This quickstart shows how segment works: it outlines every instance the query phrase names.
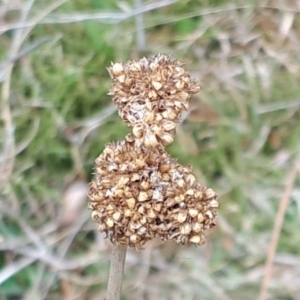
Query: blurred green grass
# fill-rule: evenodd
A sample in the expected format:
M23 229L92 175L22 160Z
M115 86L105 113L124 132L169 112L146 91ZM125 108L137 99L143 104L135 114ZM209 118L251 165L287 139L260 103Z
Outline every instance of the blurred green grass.
M87 181L91 179L94 161L107 142L123 139L128 130L116 113L112 113L94 130L90 129L84 139L79 139L93 117L101 119L105 110L112 102L107 94L111 81L106 69L112 61L123 61L163 52L181 60L201 84L202 89L192 102L192 109L180 126L176 141L168 150L180 163L193 165L195 173L201 182L213 187L220 195L220 224L208 237L208 244L202 248L176 247L172 244L148 246L151 254L130 252L124 284L124 299L256 299L261 282L266 253L287 174L299 152L300 121L299 79L299 9L286 10L278 8L255 7L256 1L180 1L144 14L144 31L146 35L146 47L140 50L137 44L137 31L134 17L113 24L92 20L68 23L52 22L35 26L23 47L47 36L50 40L17 61L11 78L10 111L13 119L16 153L13 172L5 178L6 184L1 191L0 252L0 278L9 267L25 258L35 257L33 262L15 272L0 284L0 299L93 299L104 295L109 256L109 245L99 238L92 223L88 220L86 204L66 228L60 218L68 204L64 202L66 188L77 180ZM300 291L296 283L299 278L299 255L300 227L299 192L299 175L296 181L280 238L270 291L270 299L298 299ZM68 2L48 16L63 19L66 15L99 12L125 12L135 7L131 1L77 1ZM0 58L4 63L10 53L14 30L9 30L0 35ZM62 258L61 269L40 257L38 252ZM23 6L7 11L4 20L8 22L16 21ZM43 1L34 3L31 14L38 15L49 3ZM287 33L282 33L288 21L290 12L294 20ZM2 171L5 176L5 150L1 154ZM1 141L4 146L8 134L1 129ZM47 233L40 232L50 224L55 227ZM88 257L97 254L94 263L88 263ZM287 0L280 7L290 7ZM143 274L144 282L136 283ZM234 8L245 5L250 7L242 9ZM70 260L75 267L67 268ZM70 241L67 237L76 232ZM151 260L147 261L147 254L151 255ZM143 5L152 4L145 0Z

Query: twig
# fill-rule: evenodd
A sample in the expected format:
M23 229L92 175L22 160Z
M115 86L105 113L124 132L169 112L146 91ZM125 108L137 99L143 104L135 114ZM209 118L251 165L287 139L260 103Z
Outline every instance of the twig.
M110 269L108 281L108 286L107 291L106 300L119 300L120 298L122 284L122 280L124 269L125 258L126 256L127 245L114 245L112 256Z
M116 24L141 14L167 6L174 4L178 0L167 0L163 1L161 0L156 2L145 5L139 9L129 11L125 13L121 12L99 12L84 14L85 13L71 14L61 14L50 16L46 18L39 20L38 24L64 24L78 22L93 20L100 22L111 24ZM0 34L9 30L21 28L29 27L37 25L34 20L30 20L25 22L19 22L11 24L0 26Z
M146 45L146 37L144 29L144 24L143 13L136 15L135 19L137 34L137 47L139 51L144 50ZM137 10L140 10L142 6L142 0L135 0L135 5Z
M295 163L293 168L288 175L287 181L283 195L280 201L280 206L279 206L276 218L272 236L267 255L267 259L265 264L265 268L264 275L259 295L259 300L267 300L267 294L269 283L271 278L273 263L276 252L278 242L281 230L283 224L284 218L285 213L288 206L290 197L296 177L297 173L300 169L300 159L297 159Z

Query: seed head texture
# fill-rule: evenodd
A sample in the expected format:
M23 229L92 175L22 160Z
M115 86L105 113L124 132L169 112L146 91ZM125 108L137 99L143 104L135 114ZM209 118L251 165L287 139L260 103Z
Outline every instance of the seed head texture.
M95 176L89 186L89 207L92 211L92 219L99 224L98 230L105 233L112 243L128 245L137 248L143 247L147 241L156 238L163 240L173 240L177 243L185 245L189 242L198 245L202 245L206 242L204 232L216 225L218 203L216 194L213 189L200 185L192 173L192 167L181 165L164 150L165 146L171 144L174 140L176 124L182 112L188 109L190 96L199 91L200 87L183 68L183 64L165 55L158 55L148 59L144 58L138 61L130 61L125 64L117 63L112 64L108 70L114 82L110 90L114 104L118 107L120 116L126 124L132 127L132 132L126 136L125 140L107 144L103 152L95 159Z

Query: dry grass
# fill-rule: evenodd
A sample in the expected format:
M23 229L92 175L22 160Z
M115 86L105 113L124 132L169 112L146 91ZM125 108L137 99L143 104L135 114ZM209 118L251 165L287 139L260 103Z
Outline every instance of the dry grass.
M104 299L109 264L110 244L98 234L86 208L86 182L90 180L94 159L102 150L106 142L123 138L127 130L117 116L106 93L111 82L105 68L112 62L160 52L169 54L185 62L188 68L201 83L202 91L193 99L192 108L183 118L178 130L176 144L168 149L182 163L189 163L195 166L195 173L200 181L212 186L220 195L221 211L218 227L209 235L207 245L200 248L179 246L169 243L150 242L142 252L130 251L127 257L122 299L259 299L300 299L300 256L299 244L300 212L299 147L300 125L300 74L300 7L297 1L215 1L214 7L195 1L124 1L15 1L0 1L0 78L1 90L0 215L0 299Z

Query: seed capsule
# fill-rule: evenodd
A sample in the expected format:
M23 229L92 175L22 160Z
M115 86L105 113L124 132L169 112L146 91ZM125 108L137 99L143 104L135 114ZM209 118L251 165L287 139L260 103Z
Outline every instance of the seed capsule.
M189 215L193 218L197 216L198 215L198 211L195 209L189 209L188 214L189 212Z
M99 222L101 220L101 216L99 212L97 211L93 211L91 215L91 219L96 222Z
M198 222L200 223L204 221L204 217L202 213L199 213L197 217Z
M112 68L112 72L114 76L119 76L123 73L124 69L122 65L123 64L118 63L114 63L116 64L113 64Z
M154 147L158 145L158 143L157 139L155 135L151 133L147 133L145 136L144 141L144 145L148 148Z
M143 191L142 190L139 194L138 199L139 202L143 202L147 200L148 200L149 197L148 196L147 192Z
M112 228L114 226L114 222L113 219L109 218L108 217L105 223L106 224L108 228Z
M126 202L129 208L132 209L136 206L135 205L136 202L134 198L128 198L130 199L126 199Z
M115 221L119 221L121 218L121 213L120 212L116 212L113 214L113 218Z
M152 86L153 86L155 90L160 90L162 88L162 84L161 83L156 81L152 81Z
M194 235L188 240L191 242L197 244L199 244L201 239L199 235Z
M192 226L192 230L197 233L201 232L202 228L202 225L199 223L194 223Z
M210 206L214 208L218 208L219 206L219 204L217 200L213 200L210 202Z
M164 120L161 125L164 130L169 131L175 128L176 127L176 123L173 121L168 120Z
M191 231L191 226L188 224L184 224L184 225L180 227L180 233L184 235L188 235Z
M177 217L177 221L180 223L186 222L185 221L187 217L187 213L184 211L183 211L179 213Z
M132 234L130 237L130 241L134 244L136 244L138 240L138 236L136 234Z
M209 187L206 191L205 189L205 193L204 191L206 199L211 199L216 197L216 194L214 190L210 188Z
M159 136L162 141L163 141L164 145L168 145L172 143L173 143L174 139L172 135L169 133L165 132L165 133Z

